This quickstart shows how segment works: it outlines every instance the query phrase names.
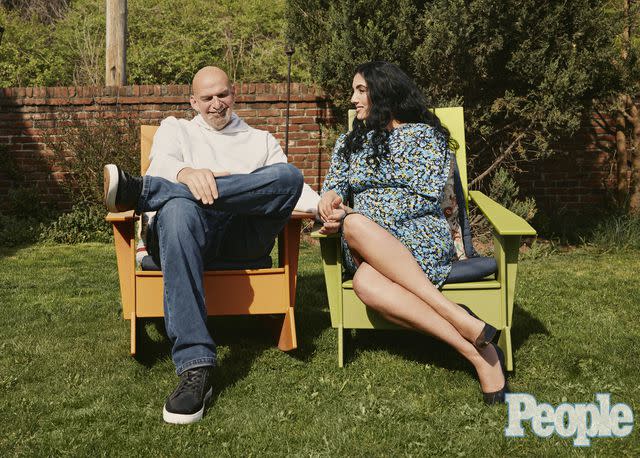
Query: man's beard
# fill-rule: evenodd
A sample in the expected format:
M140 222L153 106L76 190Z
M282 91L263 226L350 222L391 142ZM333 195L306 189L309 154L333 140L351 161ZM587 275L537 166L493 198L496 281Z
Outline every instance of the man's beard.
M225 109L218 111L210 112L206 114L205 119L210 126L217 130L223 129L229 123L231 119L232 111L230 107L226 107Z

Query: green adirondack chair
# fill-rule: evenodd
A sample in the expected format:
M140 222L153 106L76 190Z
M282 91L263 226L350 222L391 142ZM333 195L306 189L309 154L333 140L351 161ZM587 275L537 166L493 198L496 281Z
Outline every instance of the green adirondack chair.
M507 370L513 370L513 359L511 334L519 248L522 236L533 236L537 233L526 221L500 205L479 191L468 191L467 180L463 107L435 108L436 114L460 146L455 155L466 203L473 202L486 217L493 227L495 259L497 264L496 274L471 282L445 284L442 288L443 294L454 302L466 304L482 319L502 331L498 344L505 353ZM354 293L351 279L343 280L340 234L322 235L316 229L311 236L320 240L322 260L332 325L338 331L338 366L344 367L344 331L350 329L399 329L399 327L387 321L373 310L365 306ZM349 115L349 126L351 126L355 113L352 109Z

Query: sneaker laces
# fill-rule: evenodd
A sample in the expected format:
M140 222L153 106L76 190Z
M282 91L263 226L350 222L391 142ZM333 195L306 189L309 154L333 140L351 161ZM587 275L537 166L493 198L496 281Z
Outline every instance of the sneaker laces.
M175 392L175 396L187 392L198 392L203 384L206 371L202 370L189 370L185 372L185 376L181 378L180 382Z

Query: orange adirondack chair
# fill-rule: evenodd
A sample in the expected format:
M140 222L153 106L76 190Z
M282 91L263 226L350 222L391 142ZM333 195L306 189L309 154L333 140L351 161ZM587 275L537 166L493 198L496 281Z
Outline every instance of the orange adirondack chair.
M204 272L208 316L235 315L256 315L261 314L282 315L282 325L279 337L278 348L285 351L297 348L294 313L297 279L298 259L301 225L303 219L313 219L312 213L294 212L288 223L278 237L279 266L265 269L210 271ZM130 320L130 353L136 355L139 328L137 320L145 318L163 317L163 276L161 271L145 271L135 267L136 239L135 222L139 217L132 211L120 213L109 213L106 218L113 226L123 314L124 319ZM158 126L143 126L141 128L141 176L145 173L149 165L149 155L154 136Z

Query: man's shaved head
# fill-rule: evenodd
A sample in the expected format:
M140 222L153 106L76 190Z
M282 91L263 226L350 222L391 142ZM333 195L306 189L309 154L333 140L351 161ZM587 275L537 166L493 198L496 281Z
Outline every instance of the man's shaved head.
M197 111L210 126L217 130L221 130L230 122L234 100L234 89L226 73L220 68L213 66L208 66L199 70L193 78L191 92L192 94L190 100L192 108Z
M223 84L230 88L231 85L228 76L222 69L214 66L206 66L197 71L192 81L192 94L196 94L207 82L212 82Z

